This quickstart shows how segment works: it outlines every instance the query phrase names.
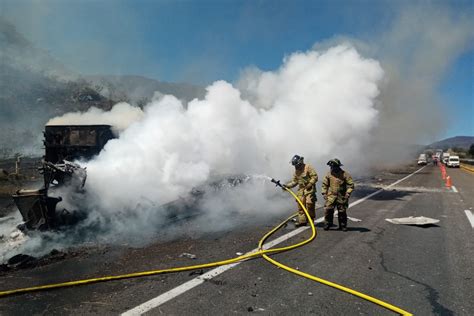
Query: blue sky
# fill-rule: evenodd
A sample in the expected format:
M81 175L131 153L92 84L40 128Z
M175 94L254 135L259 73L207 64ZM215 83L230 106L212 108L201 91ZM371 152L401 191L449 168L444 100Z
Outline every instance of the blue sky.
M446 13L455 21L459 16L474 19L474 1L394 1L356 0L312 1L301 0L287 1L252 1L208 0L194 1L104 0L18 1L4 0L0 6L2 14L14 22L19 30L41 47L46 49L55 57L74 70L89 74L133 74L146 76L164 81L182 81L204 85L221 78L233 82L244 68L252 65L264 70L272 70L278 68L284 56L295 51L309 50L315 43L327 41L339 35L384 47L383 38L394 26L402 11L414 7L421 13L420 19L436 24L436 19L423 13L433 8ZM452 55L453 59L440 74L435 87L441 101L448 109L449 128L441 136L474 135L474 51L472 45L457 49ZM409 48L399 47L401 55L409 53Z

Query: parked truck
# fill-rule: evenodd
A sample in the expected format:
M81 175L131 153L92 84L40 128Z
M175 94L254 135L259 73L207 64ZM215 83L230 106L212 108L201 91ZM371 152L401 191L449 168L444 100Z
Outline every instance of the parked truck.
M443 152L442 155L442 162L445 164L447 164L448 160L449 160L450 154L449 152Z

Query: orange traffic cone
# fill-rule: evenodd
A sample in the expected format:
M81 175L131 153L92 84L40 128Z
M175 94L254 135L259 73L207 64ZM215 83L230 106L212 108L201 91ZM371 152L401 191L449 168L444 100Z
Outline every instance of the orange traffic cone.
M452 184L451 178L452 177L448 176L446 178L446 186L447 188L451 188Z

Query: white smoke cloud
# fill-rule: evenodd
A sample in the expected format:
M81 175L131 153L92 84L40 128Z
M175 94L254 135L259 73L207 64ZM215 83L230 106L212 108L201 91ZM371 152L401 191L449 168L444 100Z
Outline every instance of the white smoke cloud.
M94 107L89 108L86 112L81 112L67 113L59 117L56 117L48 121L46 125L97 125L102 124L111 125L116 133L126 129L133 123L139 121L143 116L143 112L140 108L132 106L123 102L117 104L109 111L105 111L101 109Z
M320 166L329 158L336 155L343 159L351 157L351 166L360 163L357 158L370 138L371 131L377 124L376 98L379 93L377 86L383 76L383 71L377 61L361 57L353 47L341 45L322 52L312 51L295 53L285 58L281 67L275 72L250 71L245 74L239 82L240 90L226 81L218 81L209 86L204 99L190 101L186 110L181 101L172 96L166 96L149 104L145 109L140 122L124 130L118 139L110 141L97 158L87 163L88 177L86 188L89 192L99 219L114 217L114 224L120 226L120 230L143 231L143 225L154 225L159 221L160 213L156 206L175 200L208 181L213 175L226 174L266 174L278 178L289 178L292 171L288 162L294 153L303 154L308 162ZM247 198L256 194L240 192L226 208L221 197L213 198L220 207L212 207L211 203L206 207L211 217L225 217L226 212L240 204L242 210L252 208L257 212L262 205L269 202L270 195L248 183L245 187L250 191L261 192L259 201L253 201Z
M263 174L286 181L294 171L289 161L294 154L304 155L306 161L316 167L321 177L326 170L325 161L337 155L350 168L363 165L365 145L371 142L371 132L377 125L378 113L375 107L379 84L384 73L377 61L364 58L350 45L340 45L321 51L297 52L286 57L278 70L265 73L256 69L246 71L236 86L224 81L218 81L209 86L205 98L201 100L196 99L185 105L175 97L168 95L155 99L142 110L124 103L118 104L108 113L94 108L84 113L71 113L51 120L48 124L110 124L121 130L117 138L109 141L99 155L89 162L80 162L87 167L88 176L84 195L62 190L49 193L64 197L58 208L87 210L88 218L67 232L59 234L49 233L48 244L36 237L3 254L4 258L19 252L43 254L55 247L77 244L76 235L83 241L142 243L159 233L161 238L174 237L178 234L199 234L230 229L238 225L254 225L296 208L295 202L286 194L275 188ZM170 214L162 205L177 200L185 201L196 188L205 191L201 199L193 201L177 214ZM225 186L218 190L208 184L232 175L251 175L248 180L235 187ZM199 216L181 221L173 221L174 216L180 219L192 216L197 209Z
M448 7L408 6L392 21L389 29L365 39L350 39L357 51L349 45L338 45L348 38L316 44L312 51L295 53L286 57L278 70L265 72L255 68L246 70L235 86L221 80L208 87L206 98L188 103L187 108L173 96L159 96L142 111L122 103L122 111L114 110L117 115L93 109L89 115L68 115L50 124L111 124L122 130L118 139L112 140L95 160L87 163L88 175L87 187L90 215L85 225L106 225L114 236L131 237L127 233L139 236L164 223L164 211L158 206L179 198L217 174L266 174L279 179L289 179L292 170L288 162L293 153L304 155L306 161L314 165L321 177L325 172L325 162L332 157L339 157L350 171L356 171L372 159L398 162L406 157L406 145L425 142L439 134L446 124L438 89L445 72L459 56L472 48L474 33L472 18L467 14L458 14ZM236 188L222 190L218 195L206 194L201 206L207 213L186 227L210 231L236 226L240 216L255 219L287 210L295 203L266 183L251 181ZM377 60L360 57L360 52ZM94 237L106 237L95 232ZM129 117L128 110L136 114Z

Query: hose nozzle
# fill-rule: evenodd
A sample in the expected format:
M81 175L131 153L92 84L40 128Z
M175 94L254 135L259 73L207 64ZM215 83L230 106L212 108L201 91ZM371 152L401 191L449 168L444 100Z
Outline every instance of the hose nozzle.
M282 183L281 185L280 180L277 180L273 178L272 177L271 182L276 184L276 186L283 188Z

